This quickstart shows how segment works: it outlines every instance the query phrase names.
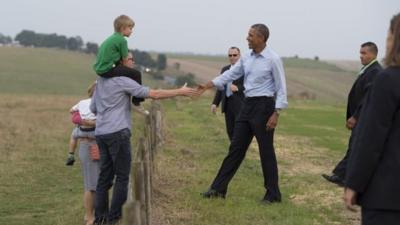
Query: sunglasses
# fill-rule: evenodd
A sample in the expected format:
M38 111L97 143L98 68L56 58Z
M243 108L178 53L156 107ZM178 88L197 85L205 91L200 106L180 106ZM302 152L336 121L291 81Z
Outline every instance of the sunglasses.
M227 56L232 57L237 57L239 55L237 54L230 54Z

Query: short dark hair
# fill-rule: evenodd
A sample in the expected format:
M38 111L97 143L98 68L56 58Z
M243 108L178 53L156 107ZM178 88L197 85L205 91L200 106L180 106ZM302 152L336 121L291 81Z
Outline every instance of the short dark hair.
M395 15L394 15L390 22L389 32L393 35L393 39L392 48L387 50L385 58L385 64L388 66L400 66L400 13L399 13Z
M234 46L233 46L228 49L236 49L240 54L240 49L238 47Z
M364 47L368 47L370 51L376 55L378 54L378 48L376 44L372 42L366 42L361 45L362 49Z
M268 42L267 41L269 37L269 31L268 27L264 24L260 24L262 23L259 24L255 24L250 27L254 29L255 29L259 35L263 36L264 38L264 42Z

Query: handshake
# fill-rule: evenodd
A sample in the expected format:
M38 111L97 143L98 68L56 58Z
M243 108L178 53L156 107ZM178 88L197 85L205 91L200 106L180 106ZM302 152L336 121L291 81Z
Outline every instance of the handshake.
M182 87L178 89L179 95L185 96L193 98L198 97L203 94L206 90L213 87L214 86L212 82L210 81L205 84L201 84L194 88L187 87L187 86L186 82Z

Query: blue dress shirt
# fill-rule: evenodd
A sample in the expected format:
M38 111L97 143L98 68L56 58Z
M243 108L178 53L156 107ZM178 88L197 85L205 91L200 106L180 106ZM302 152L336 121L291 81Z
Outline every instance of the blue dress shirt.
M276 98L275 108L279 109L288 108L287 96L286 81L282 62L280 58L272 49L267 46L258 54L252 51L242 56L232 67L211 81L219 90L223 90L225 84L244 76L244 85L245 89L244 91L245 97L257 97L261 96L274 97Z

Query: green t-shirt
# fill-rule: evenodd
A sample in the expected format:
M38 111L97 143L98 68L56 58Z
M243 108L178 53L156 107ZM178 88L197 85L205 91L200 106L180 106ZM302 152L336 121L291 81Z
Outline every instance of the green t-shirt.
M128 50L127 41L121 33L115 32L102 43L98 51L95 64L94 63L93 68L98 75L102 74L108 71L113 68L114 64L115 64L123 58L126 58L128 55Z

